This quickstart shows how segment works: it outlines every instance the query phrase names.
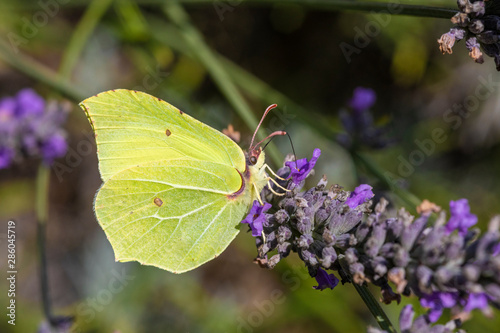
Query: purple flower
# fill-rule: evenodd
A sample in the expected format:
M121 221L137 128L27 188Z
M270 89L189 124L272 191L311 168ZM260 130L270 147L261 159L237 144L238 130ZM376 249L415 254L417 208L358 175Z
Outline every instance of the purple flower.
M14 151L7 147L0 147L0 169L7 168L10 164L14 157Z
M8 120L13 116L14 116L16 109L16 102L15 98L11 97L7 97L0 100L0 122L4 122Z
M42 145L41 149L44 161L48 165L52 164L54 159L65 155L67 148L67 144L65 138L61 134L57 133L48 138Z
M458 293L446 292L437 292L437 291L430 294L425 294L420 298L420 302L422 306L430 308L428 315L430 321L435 322L439 319L442 313L444 308L451 308L457 303L458 299Z
M317 274L316 274L315 278L318 284L318 286L314 286L313 288L317 290L323 290L327 288L333 289L334 288L338 285L339 281L335 276L334 274L329 274L324 270L322 268L318 268Z
M461 236L465 236L467 233L469 228L477 223L477 216L470 213L470 208L467 199L461 199L456 201L450 201L450 218L446 226L446 230L450 233L455 230L457 230Z
M373 90L369 88L357 87L354 91L352 99L350 100L349 105L354 111L360 112L370 108L375 103L376 99L376 95Z
M262 207L259 202L255 199L249 213L245 219L240 222L245 223L249 224L249 225L252 230L252 236L257 237L261 235L263 230L263 225L266 220L266 217L264 213L273 206L266 201Z
M38 116L44 113L45 106L45 102L43 98L38 95L35 91L29 88L27 88L18 92L16 99L18 104L17 107L17 117L24 117L32 115Z
M291 171L290 172L290 176L294 184L299 185L308 175L311 171L315 165L321 153L321 150L316 148L313 152L313 156L310 161L305 158L295 161L289 161L284 164L289 167Z
M488 297L486 293L470 293L468 299L464 308L464 311L469 312L475 309L484 309L488 307Z
M402 331L406 331L411 329L414 315L416 313L414 313L412 305L406 305L402 310L400 314L399 320L400 330Z
M500 243L497 244L493 247L492 256L496 257L496 256L500 255Z
M355 188L355 189L350 195L350 196L345 202L346 206L347 205L352 209L366 202L371 199L374 195L372 191L372 187L366 184L362 184Z
M19 160L23 157L42 157L46 164L51 164L55 158L63 156L66 152L67 148L67 144L65 140L65 132L61 128L66 119L67 109L56 103L46 103L44 99L38 95L31 89L23 89L14 97L5 97L0 100L0 169L9 167L13 160Z

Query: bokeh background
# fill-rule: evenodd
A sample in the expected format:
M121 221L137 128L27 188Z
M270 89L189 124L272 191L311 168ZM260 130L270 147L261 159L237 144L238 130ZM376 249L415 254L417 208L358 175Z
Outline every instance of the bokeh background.
M472 212L479 216L479 227L484 229L488 220L500 211L500 96L498 86L490 85L491 93L458 124L445 117L454 104L463 104L486 81L500 82L500 78L490 57L482 66L471 61L463 44L456 45L452 55L441 55L436 40L452 26L448 19L384 15L385 24L358 48L355 38L382 17L354 11L337 11L319 1L259 1L182 1L167 6L160 0L74 0L2 1L0 5L0 97L15 94L20 88L31 87L47 99L68 100L73 106L66 125L69 147L78 154L57 160L71 169L59 175L52 169L47 244L50 295L55 314L76 316L74 332L363 332L375 322L350 284L321 292L312 289L314 282L296 257L283 261L271 272L251 263L256 253L253 237L243 231L221 257L192 272L180 275L133 263L115 263L111 248L93 215L93 197L101 183L91 129L83 112L76 106L80 100L102 91L117 88L137 89L160 97L220 131L231 123L242 135L241 147L247 147L256 120L270 103L278 103L280 108L265 121L263 133L282 128L291 134L298 158L310 157L315 147L323 150L311 186L325 173L332 184L339 184L350 190L362 182L372 184L378 197L388 197L396 210L403 205L413 212L412 199L428 199L447 209L449 201L468 197ZM35 332L44 320L40 304L38 251L36 246L35 181L39 160L29 160L0 171L1 268L6 271L6 221L16 221L18 270L16 327L7 324L4 314L0 324L1 332ZM376 122L387 126L395 144L385 149L350 152L336 143L336 135L343 131L338 115L358 85L375 90L378 98L373 110ZM419 148L416 142L430 139L435 128L442 128L447 138L409 172L401 172L402 159L408 161ZM485 318L481 313L463 325L469 332L494 332L499 327L500 321ZM291 151L287 138L278 138L269 151L269 163L277 168L283 156ZM0 303L7 306L7 285L5 278L0 279ZM455 1L423 1L419 4L456 8ZM402 306L384 306L394 323ZM23 42L15 47L8 37L10 32L24 37ZM346 43L358 50L346 58L341 48ZM387 183L387 176L396 176L397 191ZM36 31L27 31L26 22L37 23Z

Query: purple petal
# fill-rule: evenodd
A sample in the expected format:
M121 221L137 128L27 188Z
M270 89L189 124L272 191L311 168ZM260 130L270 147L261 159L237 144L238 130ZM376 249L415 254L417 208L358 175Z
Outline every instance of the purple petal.
M376 100L376 96L375 92L371 89L362 87L358 87L353 91L353 96L348 105L354 110L358 112L363 111L370 108L374 104Z
M252 231L252 236L257 237L261 235L263 230L263 226L266 220L266 216L264 213L272 207L272 205L266 202L262 207L259 202L255 199L249 213L245 219L240 222L242 223L249 224Z
M14 116L17 104L15 98L11 97L5 97L0 100L0 122L10 118Z
M335 276L334 274L329 274L324 270L321 268L319 268L315 277L316 280L318 284L318 286L314 286L313 288L317 290L323 290L327 288L328 288L332 289L336 287L339 282L339 281Z
M39 115L43 114L45 107L45 102L43 98L38 95L35 91L29 88L27 88L18 92L17 97L18 106L17 113L19 117L22 117L32 115Z
M411 329L414 315L414 311L412 305L406 305L402 310L400 314L399 320L400 330L403 331L409 330Z
M290 176L293 183L297 185L301 183L309 174L314 167L318 159L321 154L321 150L316 148L313 152L313 157L308 162L306 158L295 161L289 161L284 164L289 167L291 171L290 172Z
M486 294L484 293L471 293L464 308L464 311L469 312L475 309L484 309L488 307L488 298Z
M372 187L369 185L365 184L361 184L351 193L350 197L346 200L345 204L349 206L352 209L362 204L371 199L374 195L372 191Z
M62 135L58 134L54 134L45 141L42 145L42 151L44 162L49 165L53 162L55 158L64 156L67 150L67 144L65 139Z
M467 199L462 199L455 201L450 201L450 218L446 226L446 230L450 233L457 229L461 236L465 236L467 233L469 228L477 223L477 216L470 213L470 208Z
M7 147L0 147L0 169L3 169L9 167L13 159L14 155L14 151L11 149Z

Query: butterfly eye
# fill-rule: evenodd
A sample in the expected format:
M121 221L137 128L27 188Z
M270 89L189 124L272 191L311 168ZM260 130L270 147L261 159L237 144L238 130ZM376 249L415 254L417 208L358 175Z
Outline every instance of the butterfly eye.
M257 157L255 156L250 156L249 160L252 165L255 165L257 162Z

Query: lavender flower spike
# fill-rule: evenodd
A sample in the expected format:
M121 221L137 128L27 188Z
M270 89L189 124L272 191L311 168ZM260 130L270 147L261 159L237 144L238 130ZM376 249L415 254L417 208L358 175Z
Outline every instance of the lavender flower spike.
M64 156L67 150L66 133L62 127L66 119L66 115L69 109L63 105L59 105L55 103L48 103L32 89L27 88L19 91L17 95L13 97L5 97L0 99L0 169L8 168L15 161L19 161L26 157L41 157L46 165L51 165L56 158Z

